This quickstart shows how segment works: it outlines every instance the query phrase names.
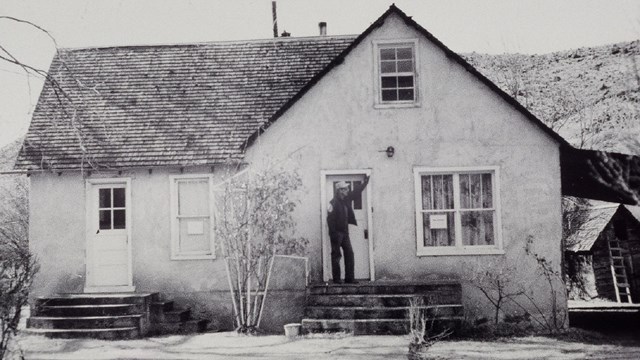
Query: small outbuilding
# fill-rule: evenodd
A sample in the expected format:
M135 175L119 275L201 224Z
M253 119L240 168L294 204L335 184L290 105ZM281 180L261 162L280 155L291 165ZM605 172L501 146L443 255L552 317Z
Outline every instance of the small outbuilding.
M566 248L567 270L571 281L572 296L578 298L593 298L597 297L621 303L632 303L640 301L640 207L611 203L599 203L587 211L580 227L567 238Z

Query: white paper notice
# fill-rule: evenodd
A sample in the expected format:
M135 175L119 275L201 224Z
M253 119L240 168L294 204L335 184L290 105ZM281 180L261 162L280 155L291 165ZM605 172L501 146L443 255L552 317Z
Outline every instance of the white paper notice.
M448 216L439 214L440 215L430 215L429 217L430 225L430 229L447 229L447 217Z
M200 235L204 233L204 226L203 221L188 221L187 224L187 234L190 235Z

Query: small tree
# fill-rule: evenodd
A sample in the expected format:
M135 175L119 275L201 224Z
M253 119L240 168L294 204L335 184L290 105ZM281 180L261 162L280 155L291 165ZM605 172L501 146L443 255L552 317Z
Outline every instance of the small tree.
M249 334L255 333L259 327L275 256L279 254L287 255L303 253L307 240L292 236L294 224L292 217L297 202L291 197L292 193L300 187L301 182L298 175L282 171L268 170L263 172L253 172L245 171L231 177L219 187L217 194L219 213L217 217L216 235L221 241L222 253L224 254L236 325L236 331Z
M35 259L28 249L27 232L28 222L26 196L27 189L23 182L18 182L10 192L6 187L0 187L1 198L3 202L0 207L0 360L4 358L8 353L12 339L17 333L21 315L21 310L28 302L28 292L38 267Z
M492 305L494 309L494 324L497 325L500 320L500 313L503 312L503 305L508 301L514 301L515 298L523 294L524 290L520 285L517 278L512 275L517 272L515 267L506 267L498 265L488 266L467 271L466 280L469 284L478 289Z

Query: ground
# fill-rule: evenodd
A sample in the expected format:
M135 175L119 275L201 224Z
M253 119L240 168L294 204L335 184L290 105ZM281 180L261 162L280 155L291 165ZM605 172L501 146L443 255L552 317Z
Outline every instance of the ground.
M229 332L221 332L184 336L155 337L136 340L120 341L47 339L40 336L24 335L20 338L20 345L25 351L25 359L93 359L97 360L118 359L304 359L407 359L408 338L401 336L352 336L343 334L301 337L292 340L276 335L249 337ZM628 339L624 341L603 340L595 342L593 337L580 342L572 336L570 340L537 336L530 336L490 341L444 341L436 344L429 350L434 359L622 359L640 359L640 339Z

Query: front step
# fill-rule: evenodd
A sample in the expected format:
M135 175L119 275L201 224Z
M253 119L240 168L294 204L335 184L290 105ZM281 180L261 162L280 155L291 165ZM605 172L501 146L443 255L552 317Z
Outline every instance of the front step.
M27 333L38 335L43 335L50 338L62 338L66 339L77 338L90 338L108 340L119 340L139 338L141 335L139 331L136 327L126 327L124 328L94 329L37 329L31 328L24 330Z
M32 315L27 321L28 332L54 338L87 338L110 339L134 339L150 334L182 334L205 331L207 327L208 321L198 320L191 320L191 309L174 309L174 301L163 301L157 293L144 294L128 293L84 294L63 294L51 297L44 297L35 299Z
M347 332L356 335L404 335L408 333L410 328L409 320L405 319L302 319L302 328L309 333L320 333ZM439 330L447 328L454 329L459 327L460 319L456 318L454 319L437 319L433 321L433 328Z
M305 309L305 316L312 319L406 319L409 308L408 306L392 307L364 307L356 306L350 307L328 306L310 306ZM440 318L459 318L463 316L463 306L458 304L448 305L424 306L420 308L429 316Z
M420 283L406 283L372 282L353 285L330 285L326 284L309 286L307 292L307 304L305 310L305 318L302 322L303 331L308 333L345 331L358 335L406 334L410 331L408 316L412 299L419 299L424 303L421 307L431 321L434 330L447 328L456 329L463 319L464 310L461 301L461 286L458 282L444 282Z
M123 328L140 328L143 315L138 314L134 315L106 316L71 317L48 317L32 316L27 321L27 326L36 329L100 329Z

